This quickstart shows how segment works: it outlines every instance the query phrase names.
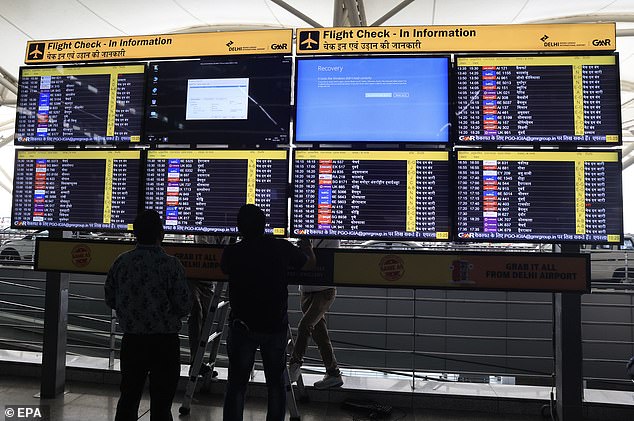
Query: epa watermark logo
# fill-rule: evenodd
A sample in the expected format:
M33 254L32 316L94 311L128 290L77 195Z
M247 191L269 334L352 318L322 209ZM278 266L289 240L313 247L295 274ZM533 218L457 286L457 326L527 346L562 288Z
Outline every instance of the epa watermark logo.
M46 421L50 420L50 408L47 406L19 405L9 405L4 407L5 421Z

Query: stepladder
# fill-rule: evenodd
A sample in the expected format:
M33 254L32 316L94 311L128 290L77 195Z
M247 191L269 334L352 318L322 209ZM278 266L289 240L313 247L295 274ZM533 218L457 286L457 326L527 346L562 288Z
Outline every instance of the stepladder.
M301 371L296 381L296 388L292 388L292 380L287 366L286 372L287 384L287 391L292 394L292 400L295 404L298 400L301 402L307 402L309 398L304 386L303 379ZM294 348L295 343L292 331L290 324L288 325L287 354L290 357Z
M182 404L178 412L183 415L189 415L191 408L191 403L200 377L206 382L211 381L215 374L214 370L219 349L221 344L221 340L229 313L229 302L227 296L227 287L225 282L216 282L214 288L214 292L209 304L203 325L199 336L199 340L195 347L194 355L191 358L191 363L188 374L188 378ZM204 358L208 347L210 347L208 365L203 365Z
M213 295L200 334L200 338L191 361L184 397L178 412L182 415L188 415L191 410L191 405L199 379L206 383L212 381L216 374L215 367L225 327L229 316L230 308L227 293L227 283L216 281ZM291 421L301 421L296 401L296 394L289 375L288 368L286 368L284 374L286 381L287 407ZM296 383L300 398L306 398L301 374ZM288 329L287 352L292 351L293 343L292 331L289 324ZM209 348L209 355L208 365L203 365L205 354Z

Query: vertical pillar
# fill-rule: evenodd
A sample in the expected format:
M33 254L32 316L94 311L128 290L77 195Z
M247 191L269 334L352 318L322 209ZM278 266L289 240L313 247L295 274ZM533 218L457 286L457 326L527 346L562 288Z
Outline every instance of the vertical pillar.
M350 26L345 24L345 6L343 0L334 0L333 5L333 27L337 27Z
M559 421L573 421L582 419L583 383L583 368L581 334L581 293L558 293L555 298L556 312L556 387L557 412Z
M557 413L559 421L576 421L582 419L583 385L583 363L581 331L581 293L573 292L555 294L555 338L556 342L555 351L556 365L555 369L556 381L556 401ZM579 246L573 245L570 247L562 246L562 252L579 252Z
M46 277L43 343L41 386L40 392L41 398L48 399L53 398L64 392L67 333L68 309L69 273L47 272ZM62 238L61 232L50 231L49 238Z

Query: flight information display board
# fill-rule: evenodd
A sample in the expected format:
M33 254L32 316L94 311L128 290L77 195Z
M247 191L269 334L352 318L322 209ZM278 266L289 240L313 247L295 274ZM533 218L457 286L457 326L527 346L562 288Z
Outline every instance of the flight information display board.
M251 56L217 57L194 60L155 62L149 64L147 99L146 140L151 143L201 144L226 144L233 148L273 148L290 142L289 136L291 113L291 87L292 61L290 57L279 55Z
M280 150L243 150L239 151L221 150L149 150L147 158L145 192L145 205L160 212L165 222L165 230L171 232L238 235L236 220L239 208L246 203L251 203L260 207L266 215L266 234L285 235L287 231L288 197L287 193L288 179L288 152Z
M145 88L145 65L139 64L126 65L86 66L66 66L27 68L21 68L18 90L15 144L25 145L34 144L92 143L98 144L139 142L144 114L143 108Z
M587 151L574 152L510 151L457 151L457 237L462 240L489 241L612 243L621 243L623 233L621 167L619 152Z
M138 211L140 183L141 151L106 150L94 151L29 151L21 150L16 152L12 215L12 226L19 228L64 228L103 231L107 230L130 231Z
M301 58L297 60L295 90L296 115L295 124L295 142L386 142L447 143L449 139L449 69L450 57L416 56L380 56L376 57L327 57Z
M293 159L292 232L293 236L427 240L448 240L450 223L449 196L449 156L447 151L344 151L319 150L315 151L296 151Z
M568 144L615 145L621 143L620 98L620 88L617 55L603 56L532 56L458 57L456 61L457 111L457 143L487 143L530 144L539 143Z

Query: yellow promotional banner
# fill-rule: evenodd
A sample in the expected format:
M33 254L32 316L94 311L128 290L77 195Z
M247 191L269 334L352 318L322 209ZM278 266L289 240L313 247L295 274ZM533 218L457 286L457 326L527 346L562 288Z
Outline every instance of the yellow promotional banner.
M336 252L334 256L334 270L333 281L335 285L374 285L383 287L458 288L462 289L560 291L587 291L589 287L589 261L587 255L558 255L533 253L527 254L499 253L475 254L459 253L364 253Z
M296 50L297 54L342 54L438 52L484 52L533 51L537 52L554 51L614 51L616 47L616 32L614 23L599 23L595 24L534 24L512 25L489 25L473 26L467 25L433 26L379 27L350 27L297 29Z
M201 56L259 54L289 54L292 50L292 29L286 30L274 30L176 34L148 35L113 37L28 41L25 59L25 64L65 63L95 61L122 60L134 59L141 60L161 58L197 57Z
M301 283L321 285L424 288L454 288L474 290L584 291L589 291L589 255L557 255L550 253L436 253L402 252L390 253L377 251L369 252L360 252L348 250L318 250L318 268L312 272L299 271L289 272L289 283ZM114 261L120 254L133 249L136 245L132 242L37 238L34 268L39 271L54 271L74 273L106 274ZM189 279L213 280L222 281L228 279L219 269L223 246L165 243L163 247L167 254L177 257L184 266Z
M42 271L54 271L74 273L106 274L117 257L124 252L134 249L135 243L119 241L120 242L92 240L81 241L75 240L57 240L42 238L38 238L36 243L35 270ZM220 269L220 260L223 248L219 246L208 246L164 243L162 246L167 254L177 257L183 265L188 279L217 280L227 279Z
M181 245L165 243L163 247L167 254L177 257L181 262L185 268L186 274L189 279L216 280L226 280L227 278L222 272L220 268L220 264L223 248L219 246Z

